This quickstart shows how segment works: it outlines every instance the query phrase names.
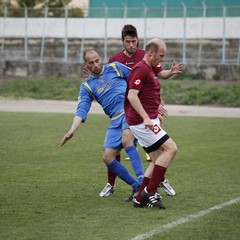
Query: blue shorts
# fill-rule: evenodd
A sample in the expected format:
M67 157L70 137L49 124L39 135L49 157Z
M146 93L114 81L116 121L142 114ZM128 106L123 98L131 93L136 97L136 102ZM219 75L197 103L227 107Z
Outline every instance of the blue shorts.
M116 119L111 121L111 123L108 128L106 132L104 145L104 149L110 148L113 149L121 149L123 148L122 143L122 131L125 129L129 129L129 127L125 119L125 114L122 114L121 116Z

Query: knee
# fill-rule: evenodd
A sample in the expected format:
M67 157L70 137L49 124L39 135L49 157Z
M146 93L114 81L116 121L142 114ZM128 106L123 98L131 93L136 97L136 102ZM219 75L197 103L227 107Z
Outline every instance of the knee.
M174 157L177 153L178 149L176 143L174 141L170 140L167 145L167 148L165 149L171 156L171 158L175 158Z
M104 152L102 159L103 157L103 161L106 165L107 164L111 163L114 159L111 158L110 155L109 155L105 153Z
M174 143L171 148L171 153L173 157L177 154L178 149L176 143Z

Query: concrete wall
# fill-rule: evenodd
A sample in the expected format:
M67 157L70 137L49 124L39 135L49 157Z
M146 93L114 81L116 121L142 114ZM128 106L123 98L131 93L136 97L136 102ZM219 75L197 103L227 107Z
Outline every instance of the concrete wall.
M82 77L82 65L78 63L49 62L45 63L24 61L7 61L3 62L0 62L0 75L3 76L12 77L10 76L28 77L32 78L42 76L47 77L45 76L66 77ZM199 66L189 64L185 66L185 71L183 72L190 74L199 75L203 78L201 79L212 80L240 81L240 66L222 65L203 65ZM170 67L167 65L163 65L166 69Z
M105 61L113 54L121 49L120 32L124 24L132 24L136 26L138 30L141 42L140 47L143 47L145 39L156 37L164 38L167 42L168 50L166 62L170 63L174 58L177 62L182 61L183 51L183 40L185 36L187 40L186 47L186 53L187 63L185 72L189 73L202 75L205 79L240 80L239 62L240 38L240 17L236 18L186 18L188 19L179 18L127 19L90 19L86 18L76 19L71 19L50 18L46 19L36 18L20 19L22 18L0 18L0 75L5 76L27 76L31 77L40 76L81 76L81 57L82 51L81 47L84 40L84 49L91 47L97 48L103 57L105 43L107 38L107 54L104 55ZM226 65L221 65L223 40L226 39L225 43L226 47ZM68 39L68 57L67 62L64 62L64 38ZM198 59L199 39L202 45L201 64L198 64ZM40 59L43 36L45 40L44 51L44 58ZM27 36L28 50L27 48L28 62L24 56L24 51L26 40Z
M224 36L229 39L233 39L240 38L240 32L239 28L240 24L240 17L225 18L186 18L186 22L184 18L133 18L120 19L80 18L65 19L63 18L50 18L46 19L42 18L29 18L26 20L23 18L0 18L0 36L7 38L23 38L26 36L30 38L39 38L43 37L50 38L62 38L66 37L71 38L88 38L92 39L111 38L120 38L120 33L124 24L133 24L138 30L139 38L148 38L159 37L169 39L177 39L185 37L189 39L203 38L210 39L218 39Z

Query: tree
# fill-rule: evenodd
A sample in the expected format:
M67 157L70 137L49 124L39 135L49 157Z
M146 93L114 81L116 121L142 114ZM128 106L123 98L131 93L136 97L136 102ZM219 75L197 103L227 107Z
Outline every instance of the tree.
M48 16L51 17L64 17L65 13L63 8L69 4L72 0L15 0L15 2L14 3L8 0L3 0L1 1L0 2L0 17L2 17L4 12L4 6L8 7L7 8L7 16L10 17L24 17L24 7L28 7L28 16L31 17L42 17L44 16L44 12L43 7L48 6ZM80 8L70 8L68 14L69 17L83 17L84 14L82 9Z
M38 3L42 1L36 0L18 0L16 1L19 7L25 6L28 7L32 7L32 8L36 6L38 4L40 4Z
M51 8L62 8L67 5L72 1L70 0L46 0L48 1L43 1Z

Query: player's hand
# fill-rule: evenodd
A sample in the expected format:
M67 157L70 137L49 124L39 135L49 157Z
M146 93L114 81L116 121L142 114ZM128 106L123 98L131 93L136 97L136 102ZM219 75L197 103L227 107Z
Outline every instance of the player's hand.
M158 117L161 123L163 122L164 117L167 117L168 116L168 112L164 107L162 104L160 104L158 110Z
M158 120L159 118L161 125L163 121L163 116L159 114L158 115Z
M176 63L176 61L174 60L171 66L171 73L173 74L182 73L184 69L183 64L181 63Z
M83 70L83 76L85 77L89 77L87 76L91 75L91 73L84 65Z
M60 145L62 146L69 140L73 137L73 133L71 132L67 132L69 133L66 133L61 141Z
M154 128L153 123L150 118L146 118L145 120L144 118L144 124L146 129L148 129L152 130Z
M163 117L167 117L168 116L168 112L164 107L162 104L160 104L158 109L158 113Z

